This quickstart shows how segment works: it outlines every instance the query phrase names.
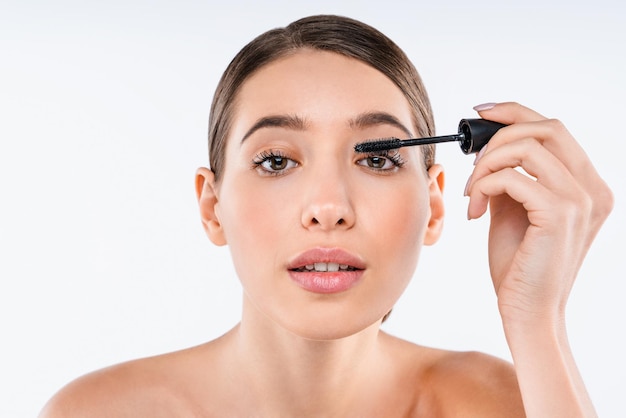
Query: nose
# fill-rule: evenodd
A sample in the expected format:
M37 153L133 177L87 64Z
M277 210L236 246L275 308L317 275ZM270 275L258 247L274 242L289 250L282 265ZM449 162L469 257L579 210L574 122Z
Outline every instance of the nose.
M337 229L349 229L355 224L355 214L349 191L349 186L338 177L328 173L312 179L305 193L306 198L304 207L302 213L302 224L305 228L310 229L326 231L331 231Z

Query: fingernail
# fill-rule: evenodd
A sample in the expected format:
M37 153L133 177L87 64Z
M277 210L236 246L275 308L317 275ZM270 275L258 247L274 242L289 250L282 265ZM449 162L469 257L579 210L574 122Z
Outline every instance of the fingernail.
M464 190L464 196L468 196L468 191L472 178L472 176L470 175L466 183Z
M485 145L476 155L474 160L473 165L476 165L481 158L482 158L486 151L487 145Z
M490 110L491 109L497 105L497 103L493 102L487 102L489 103L485 103L477 105L473 107L474 110L479 112L482 111Z

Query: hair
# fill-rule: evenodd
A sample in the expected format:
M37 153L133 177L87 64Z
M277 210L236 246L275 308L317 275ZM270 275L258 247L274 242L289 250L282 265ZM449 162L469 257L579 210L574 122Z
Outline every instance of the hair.
M232 122L237 93L246 79L266 64L305 48L334 52L363 62L383 73L398 86L408 101L412 110L412 121L417 134L423 137L434 135L434 122L430 103L420 76L414 66L403 51L390 39L378 30L366 24L346 17L330 15L317 15L300 19L283 28L272 29L258 36L249 43L235 56L226 69L219 82L212 103L209 118L209 163L215 177L215 183L219 182L224 169L226 142ZM434 163L435 145L422 146L426 169Z

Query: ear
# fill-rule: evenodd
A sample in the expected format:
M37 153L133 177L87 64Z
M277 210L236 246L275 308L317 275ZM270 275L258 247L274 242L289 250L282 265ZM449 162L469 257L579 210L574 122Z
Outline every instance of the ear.
M197 198L199 206L202 224L208 237L214 244L219 246L226 245L226 238L216 210L218 205L218 199L215 181L215 177L213 172L207 168L202 167L197 170L195 180Z
M444 209L443 192L445 181L444 171L442 166L438 164L434 164L428 171L429 179L429 194L431 214L424 240L424 245L432 245L436 243L440 236L442 231L445 211Z

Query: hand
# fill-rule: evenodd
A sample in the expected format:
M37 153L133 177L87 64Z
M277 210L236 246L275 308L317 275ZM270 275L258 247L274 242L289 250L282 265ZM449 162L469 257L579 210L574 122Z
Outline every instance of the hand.
M491 106L485 105L476 107L481 117L510 125L500 130L491 140L485 150L478 155L474 170L465 192L469 196L468 219L483 216L489 204L491 216L489 243L489 255L490 269L503 321L546 319L562 320L566 302L577 273L591 243L613 206L613 196L607 185L599 176L586 154L564 126L558 120L548 119L529 109L514 103L502 103ZM520 166L527 174L518 171Z

